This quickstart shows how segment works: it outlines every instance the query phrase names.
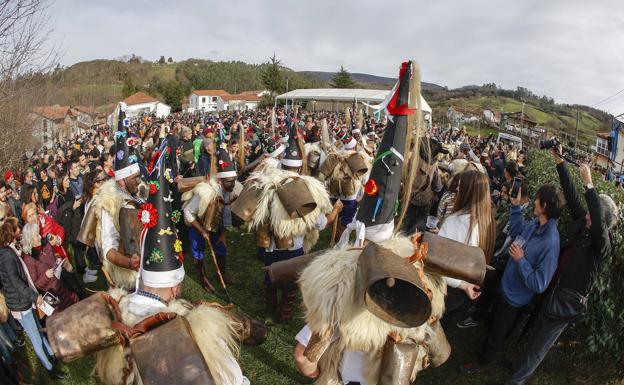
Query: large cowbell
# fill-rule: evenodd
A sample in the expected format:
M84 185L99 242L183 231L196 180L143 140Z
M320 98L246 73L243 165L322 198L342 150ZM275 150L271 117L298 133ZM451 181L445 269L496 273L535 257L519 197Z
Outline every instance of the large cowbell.
M359 261L363 285L365 306L372 313L388 323L405 328L417 327L423 324L430 318L432 310L431 303L419 272L408 260L395 254L390 250L371 242L364 248Z
M291 219L302 218L316 209L317 205L313 197L303 179L296 176L295 178L289 179L277 189L277 194L281 202Z

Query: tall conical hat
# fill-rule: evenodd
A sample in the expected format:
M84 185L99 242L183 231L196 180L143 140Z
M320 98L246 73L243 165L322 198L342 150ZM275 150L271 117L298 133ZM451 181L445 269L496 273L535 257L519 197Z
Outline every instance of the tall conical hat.
M277 143L273 137L269 136L265 136L262 140L262 144L263 150L267 153L269 157L274 158L278 157L285 150L285 146L278 142Z
M413 69L412 62L405 62L401 65L398 83L387 107L388 113L392 116L385 130L374 161L369 179L365 186L365 193L360 203L355 219L366 226L366 238L375 242L389 239L394 229L394 218L397 212L399 193L401 183L408 122L408 115L414 113L413 109L408 108Z
M302 167L303 163L301 150L298 143L298 134L296 124L293 124L292 120L288 118L287 122L288 132L288 145L285 151L285 155L281 161L282 165L290 167Z
M139 211L139 216L144 227L141 244L141 266L140 277L144 285L157 288L163 288L174 287L183 281L185 274L183 263L184 256L182 250L182 242L178 239L175 224L181 219L181 212L172 210L172 194L170 185L173 181L173 176L170 169L165 168L167 163L166 159L169 153L166 149L166 141L164 141L159 155L149 176L149 195L147 203L143 204Z
M217 162L217 169L216 178L221 179L225 178L236 177L237 175L235 164L232 160L230 155L225 144L219 146L216 152Z
M131 144L137 139L131 136L129 130L130 123L128 118L126 116L126 105L124 102L120 102L116 110L117 117L117 121L115 133L114 163L115 179L120 180L140 173L139 165L136 163L138 159L133 153Z

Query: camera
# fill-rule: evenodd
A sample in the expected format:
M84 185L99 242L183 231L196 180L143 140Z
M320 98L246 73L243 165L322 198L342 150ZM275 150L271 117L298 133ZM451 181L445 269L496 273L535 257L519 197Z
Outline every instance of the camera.
M552 139L544 140L540 140L539 143L539 149L550 149L554 147L557 147L560 143L560 142L557 138L553 137Z

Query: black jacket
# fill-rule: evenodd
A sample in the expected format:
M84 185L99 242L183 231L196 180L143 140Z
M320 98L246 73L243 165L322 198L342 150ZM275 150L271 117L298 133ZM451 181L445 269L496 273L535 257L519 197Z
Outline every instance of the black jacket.
M569 237L569 244L562 248L562 255L567 257L560 260L560 264L558 268L559 276L559 286L563 288L569 288L577 290L582 295L588 294L594 281L600 270L604 259L611 251L611 235L602 220L602 208L599 201L598 193L595 188L589 189L584 193L592 223L591 227L587 230L585 217L587 212L583 206L581 199L573 184L564 162L556 166L564 194L574 222Z
M73 207L74 201L74 197L72 193L68 191L65 195L59 195L58 208L57 214L55 219L64 229L65 237L67 242L74 242L78 233L79 232L84 214L83 205L75 209Z
M11 247L4 247L0 249L0 281L7 306L12 311L25 311L29 309L37 299L38 295L37 291L30 287L22 265L18 259L19 257Z

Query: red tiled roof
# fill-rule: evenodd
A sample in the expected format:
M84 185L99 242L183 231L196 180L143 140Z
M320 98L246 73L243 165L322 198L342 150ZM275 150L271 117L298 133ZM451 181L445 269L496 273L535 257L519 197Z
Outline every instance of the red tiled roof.
M70 108L78 111L92 116L96 116L98 114L94 107L80 106L74 106Z
M610 136L610 132L598 132L596 135L601 138L604 139L608 139Z
M224 90L220 89L216 90L193 90L192 93L197 95L200 96L219 96L223 97L224 96L229 96L230 94Z
M259 101L262 99L255 94L256 93L250 92L243 92L239 94L222 96L225 102L226 101Z
M64 119L68 114L72 115L70 108L70 106L60 106L56 105L54 106L49 106L37 107L33 109L33 113L34 112L41 116L51 120L59 120Z
M126 98L124 101L127 105L133 105L146 103L159 102L159 100L142 92L138 92Z

